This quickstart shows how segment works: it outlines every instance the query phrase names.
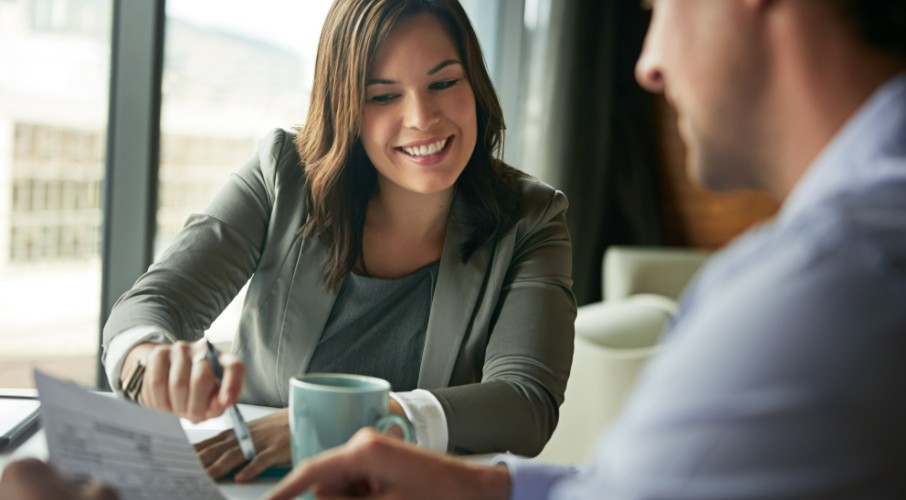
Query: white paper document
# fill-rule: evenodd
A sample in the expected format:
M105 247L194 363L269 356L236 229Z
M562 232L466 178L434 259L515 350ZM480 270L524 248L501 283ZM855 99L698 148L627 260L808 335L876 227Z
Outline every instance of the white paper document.
M113 487L122 499L224 499L216 485L205 472L177 417L167 413L142 407L123 400L98 394L35 371L35 380L42 406L42 420L51 464L66 475L101 481Z

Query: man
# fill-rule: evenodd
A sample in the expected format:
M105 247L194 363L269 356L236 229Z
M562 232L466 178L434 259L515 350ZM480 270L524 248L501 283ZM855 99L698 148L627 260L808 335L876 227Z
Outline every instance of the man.
M902 397L906 388L906 253L906 3L901 0L655 0L653 21L636 72L641 85L664 94L677 110L692 176L710 189L761 188L785 201L776 220L747 234L712 260L687 293L679 315L667 334L667 350L649 366L615 428L601 445L592 464L582 469L561 468L503 457L497 467L480 466L433 454L366 431L346 444L299 467L272 492L273 498L286 498L308 489L327 497L348 494L401 498L657 498L686 499L781 498L906 498L906 398Z
M10 463L4 468L0 481L0 500L114 500L118 497L109 487L92 482L84 482L65 479L56 474L47 464L35 459L27 459Z
M354 488L407 498L594 498L732 499L737 498L906 498L906 177L906 3L901 0L658 0L636 77L649 91L662 92L677 110L691 176L711 189L760 188L785 201L776 220L749 233L713 259L685 296L680 312L667 335L665 352L648 367L620 419L587 469L576 471L505 458L506 467L480 467L430 455L370 433L362 433L344 447L301 466L276 488L274 499L307 489L331 495Z

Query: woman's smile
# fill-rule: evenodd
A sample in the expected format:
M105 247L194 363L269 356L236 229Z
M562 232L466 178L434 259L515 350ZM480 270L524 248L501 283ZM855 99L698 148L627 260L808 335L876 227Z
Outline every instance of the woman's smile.
M441 162L447 157L453 143L455 136L450 136L439 139L432 139L410 143L404 146L397 147L396 149L409 160L422 165L434 165Z

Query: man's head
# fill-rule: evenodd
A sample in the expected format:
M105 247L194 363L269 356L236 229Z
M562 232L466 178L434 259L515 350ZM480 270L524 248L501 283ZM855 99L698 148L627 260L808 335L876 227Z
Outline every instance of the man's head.
M745 149L753 134L751 112L758 107L765 84L762 70L765 56L763 48L752 41L757 39L756 23L744 18L750 16L743 2L736 0L653 0L653 14L644 49L637 66L637 78L642 85L652 92L663 93L668 101L677 110L679 131L687 147L689 175L710 188L729 188L748 167L740 166L739 151Z
M825 0L835 8L841 19L848 23L856 35L866 44L882 52L906 61L906 3L902 0Z
M637 65L637 79L646 89L664 94L678 114L680 133L687 147L687 167L691 177L705 187L720 190L743 188L765 189L783 199L817 155L851 115L880 84L906 65L892 54L903 54L903 0L652 0L654 12L645 47ZM899 14L898 22L888 19Z

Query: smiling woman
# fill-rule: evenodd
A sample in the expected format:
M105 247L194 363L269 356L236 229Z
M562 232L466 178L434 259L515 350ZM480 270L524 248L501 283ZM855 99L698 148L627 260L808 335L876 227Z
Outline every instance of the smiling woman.
M306 372L344 372L382 377L393 384L391 410L409 417L417 429L419 445L435 450L468 453L511 451L526 455L538 454L554 430L571 362L575 303L571 290L571 246L565 223L565 195L503 163L498 156L504 128L503 117L476 36L462 7L456 0L336 0L328 13L318 47L311 99L304 125L294 130L273 130L259 144L259 151L230 180L204 211L192 217L157 263L119 301L105 327L106 365L113 386L121 388L132 373L144 373L139 398L145 404L198 420L218 413L236 400L241 388L243 401L285 407L289 377ZM204 344L195 341L250 278L239 330L233 344L236 357L224 357L223 385L218 389L206 364L191 361ZM258 455L235 476L239 482L249 479L271 464L289 462L287 413L283 410L250 424ZM229 432L199 445L199 453L211 476L221 476L244 462Z

